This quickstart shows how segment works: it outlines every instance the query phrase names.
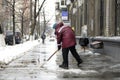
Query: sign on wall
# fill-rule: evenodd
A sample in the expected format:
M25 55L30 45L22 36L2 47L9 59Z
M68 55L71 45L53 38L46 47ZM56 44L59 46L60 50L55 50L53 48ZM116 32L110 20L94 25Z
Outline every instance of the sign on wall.
M62 11L62 20L68 20L68 11Z

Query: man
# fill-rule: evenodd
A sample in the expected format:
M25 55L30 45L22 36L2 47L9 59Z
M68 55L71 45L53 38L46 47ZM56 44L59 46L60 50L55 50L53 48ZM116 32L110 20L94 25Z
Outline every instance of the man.
M87 36L87 25L83 25L85 26L82 26L81 37L79 40L79 43L81 47L82 50L83 48L85 53L85 49L87 49L89 42L89 40Z
M44 44L46 36L44 32L41 36L42 40L43 45Z
M68 54L70 50L73 56L76 60L77 62L77 66L79 67L82 62L83 62L79 55L78 54L75 48L76 42L75 36L74 32L71 27L67 26L64 26L63 22L59 22L61 23L55 23L53 26L53 27L55 30L55 34L57 38L58 50L60 50L62 46L62 51L63 61L61 65L58 66L65 69L68 69L69 68L68 55Z

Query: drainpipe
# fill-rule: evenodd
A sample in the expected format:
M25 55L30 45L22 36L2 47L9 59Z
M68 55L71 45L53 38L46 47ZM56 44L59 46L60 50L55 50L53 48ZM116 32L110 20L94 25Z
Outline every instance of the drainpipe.
M110 14L109 16L110 12L109 9L110 11L109 7L110 9L109 5L110 7L110 0L106 0L106 28L105 33L106 31L105 36L107 36L108 38L109 34L109 26L110 28L109 24Z
M115 0L115 27L114 36L115 36L119 35L117 33L117 0Z

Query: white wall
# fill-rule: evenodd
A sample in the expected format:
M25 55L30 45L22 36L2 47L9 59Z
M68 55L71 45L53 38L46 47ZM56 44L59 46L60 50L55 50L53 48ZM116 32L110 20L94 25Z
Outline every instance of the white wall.
M2 34L0 34L0 47L4 47L5 45L4 35Z

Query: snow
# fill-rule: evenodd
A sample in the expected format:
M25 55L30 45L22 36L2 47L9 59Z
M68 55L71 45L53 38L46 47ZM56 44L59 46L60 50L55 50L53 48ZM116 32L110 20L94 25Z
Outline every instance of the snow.
M120 36L116 36L108 37L101 36L97 36L93 38L95 38L105 40L118 41L120 41Z
M85 70L77 68L78 69L74 68L71 68L67 70L60 68L59 69L57 62L56 64L57 56L58 55L54 55L49 61L49 63L47 60L46 64L45 61L42 61L45 55L46 55L46 61L54 52L54 50L55 52L57 48L56 44L56 40L54 41L48 41L51 39L46 39L46 41L44 45L41 45L38 47L43 48L39 51L42 52L45 50L47 51L45 52L50 54L40 54L41 63L40 64L45 63L45 64L43 68L39 66L39 67L41 71L39 72L43 74L39 74L42 76L38 76L41 78L47 80L48 80L48 79L49 76L49 80L52 79L56 79L56 78L59 72L61 74L63 73L71 75L83 76L94 75L99 74L99 72L95 70ZM12 46L0 47L0 62L8 63L12 60L15 59L20 56L24 54L25 54L26 51L28 51L34 47L40 44L42 42L39 40L35 40L31 41L28 41L21 44ZM86 50L83 55L101 55L98 53L94 53L94 54L90 51L88 51ZM48 78L47 79L45 79L46 76L44 75L48 75L48 74L50 75L46 77ZM61 52L59 51L55 54L59 54ZM111 67L113 67L120 66L118 65L114 66ZM50 46L45 46L48 45Z
M28 41L21 44L13 45L15 46L10 46L0 47L0 62L3 63L7 64L18 57L22 56L24 53L28 51L35 46L39 44L39 41L38 40L34 40L32 41Z
M59 50L56 54L56 55L55 55L48 61L42 61L44 62L41 61L40 69L42 72L42 70L47 72L48 73L57 73L55 74L60 73L66 73L75 74L79 74L80 72L80 75L86 75L91 74L89 75L94 74L92 75L97 74L99 73L95 70L84 70L77 68L78 69L74 68L65 69L59 68L58 64L56 62L57 60L57 54L60 54L60 52ZM47 45L47 49L50 49L46 51L48 51L48 53L55 53L53 52L57 49L55 48L56 46L55 47L56 43L54 42L51 43L50 42L48 47ZM91 51L87 51L82 55L92 55L97 56L101 54L99 53L92 53ZM46 55L47 59L51 56L51 54L47 54L49 55ZM42 58L43 58L42 54L41 57Z

